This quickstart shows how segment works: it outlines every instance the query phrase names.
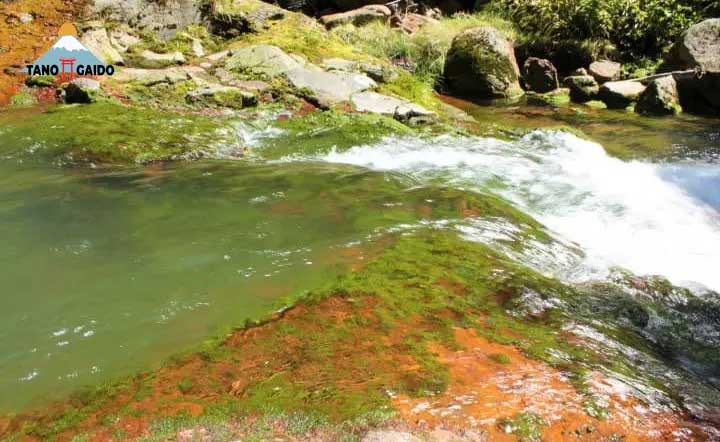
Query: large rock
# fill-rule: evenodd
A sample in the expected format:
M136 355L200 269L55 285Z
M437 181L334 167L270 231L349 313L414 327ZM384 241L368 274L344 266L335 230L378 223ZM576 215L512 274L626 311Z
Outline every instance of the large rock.
M88 6L90 16L110 21L128 24L134 28L153 31L162 39L168 39L174 35L177 30L201 21L201 6L205 3L204 0L126 0L121 1L113 0L91 0Z
M439 20L432 17L411 12L406 14L394 14L391 20L392 26L396 27L408 34L413 34L415 33L425 26L439 23Z
M391 11L387 6L381 5L368 5L360 8L344 12L326 15L320 18L321 23L329 29L345 24L352 24L358 26L364 25L373 21L378 21L385 22L391 15Z
M85 30L80 40L84 46L103 61L103 62L114 65L124 65L125 63L121 54L112 43L110 38L106 29L102 27L94 27Z
M455 37L446 58L444 73L446 84L450 91L456 95L473 99L504 98L510 98L519 96L523 93L519 83L519 72L512 44L493 27L480 27L468 29Z
M529 90L540 93L544 93L556 90L559 86L556 68L549 60L531 57L526 60L524 67L524 75L523 79L526 86Z
M234 87L218 85L209 85L186 93L186 102L193 104L199 104L206 105L210 104L239 109L257 104L257 98L253 93Z
M206 18L209 24L210 32L224 38L233 38L248 32L256 32L268 27L271 21L279 20L285 17L285 11L279 7L257 0L214 0L208 2L209 6L207 9Z
M100 90L100 83L96 80L85 78L80 78L72 81L66 85L64 85L62 93L64 96L65 103L71 104L73 103L88 104L96 101L96 98Z
M128 63L134 67L153 69L159 69L175 65L181 65L187 62L184 56L181 52L162 53L158 53L148 50L144 50L138 54L127 55Z
M646 86L637 81L618 81L614 82L607 82L601 86L598 94L598 98L605 103L608 108L613 109L623 109L639 99L640 95L646 90Z
M396 98L369 91L352 94L351 101L358 112L367 112L390 116L400 121L407 122L415 121L420 122L429 122L435 117L435 113L407 100Z
M672 75L656 79L652 81L641 95L635 108L636 112L644 114L655 115L673 115L679 113L681 109L679 99L677 84Z
M303 66L301 62L287 54L277 47L269 45L254 45L234 50L233 55L226 61L225 65L227 69L241 73L246 73L251 75L273 77L283 74L291 70L300 68Z
M394 70L375 64L337 58L324 59L321 65L326 71L355 72L360 72L365 74L376 81L387 83L396 80L398 75Z
M620 78L621 64L619 63L606 60L596 61L590 64L589 68L589 72L595 79L598 83L602 84L610 81L614 81Z
M677 70L682 70L699 68L703 73L699 78L695 76L685 76L676 79L683 109L703 113L720 113L720 18L704 20L690 27L679 41L671 49L666 59L665 68Z
M112 45L118 52L122 53L126 53L131 47L136 45L140 43L141 39L127 31L124 29L116 28L109 31L110 41Z
M186 81L192 79L192 75L190 71L182 68L149 69L125 68L117 72L111 77L113 80L123 82L136 81L146 86L152 86L163 83L172 84L182 81Z
M570 89L570 97L573 102L580 103L584 103L596 99L599 91L599 86L594 77L587 75L578 75L564 78L564 85Z
M294 87L309 92L312 96L307 98L314 98L321 106L329 106L341 102L350 100L351 95L376 87L375 81L363 74L336 72L329 72L301 67L286 72L285 76L290 84Z
M699 66L703 71L712 72L720 72L720 18L706 20L690 27L673 47L669 53L667 61L670 66L675 69L691 69Z

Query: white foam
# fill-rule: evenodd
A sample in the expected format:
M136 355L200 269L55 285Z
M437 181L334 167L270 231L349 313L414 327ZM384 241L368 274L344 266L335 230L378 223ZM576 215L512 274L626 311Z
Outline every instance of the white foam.
M434 181L475 190L494 190L565 238L580 245L586 253L586 277L607 271L611 266L621 266L639 274L661 274L678 283L694 281L720 291L720 216L717 211L686 193L678 184L663 178L662 166L635 161L625 162L608 156L601 146L564 132L552 131L536 131L514 142L504 142L497 139L444 136L428 140L409 138L387 138L375 145L358 146L342 152L334 151L311 159L368 167L372 169L403 172L425 182Z

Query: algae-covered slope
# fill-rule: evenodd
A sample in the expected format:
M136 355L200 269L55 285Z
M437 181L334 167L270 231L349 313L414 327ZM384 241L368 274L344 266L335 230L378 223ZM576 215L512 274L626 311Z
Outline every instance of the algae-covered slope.
M207 117L174 114L105 102L86 107L75 105L52 107L45 110L35 109L17 109L0 113L2 145L2 156L28 160L34 157L67 165L94 163L124 164L199 157L205 152L217 150L221 147L234 147L241 155L242 149L235 134L219 121L215 121Z
M525 440L571 440L581 433L596 441L614 437L637 441L683 433L687 440L704 440L702 426L690 422L677 388L694 387L693 414L717 405L713 390L676 369L670 377L633 364L628 353L616 351L625 348L656 365L661 357L652 342L636 335L598 337L587 333L614 315L613 311L582 318L573 306L585 302L581 291L538 274L481 244L464 241L457 234L423 227L414 233L386 238L390 245L361 267L325 287L301 297L293 307L257 324L252 324L217 342L208 342L202 350L176 358L154 373L145 373L109 387L89 390L45 411L6 419L7 434L24 434L28 440L70 440L75 436L97 441L120 433L124 439L161 440L174 437L181 431L200 431L218 437L258 439L286 435L302 440L352 438L373 427L406 428L421 436L443 426L467 435L474 432L492 437L510 432Z

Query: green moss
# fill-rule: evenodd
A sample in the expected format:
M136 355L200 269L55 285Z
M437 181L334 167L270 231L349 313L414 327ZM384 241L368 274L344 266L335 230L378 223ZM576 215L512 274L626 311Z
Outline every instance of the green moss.
M516 415L511 418L506 418L499 421L500 428L507 433L512 433L516 435L519 442L541 442L542 432L541 427L548 425L547 421L539 415L529 412L525 412Z
M12 122L6 125L3 148L7 151L29 158L34 155L70 163L75 162L103 162L124 163L166 160L185 155L196 155L205 149L211 149L215 142L234 142L234 135L222 131L221 123L200 116L185 116L104 102L84 106L59 106L21 121L12 121L12 115L4 116Z
M55 82L55 77L51 75L41 76L43 75L30 75L26 80L26 85L30 87L52 87Z
M511 364L511 360L507 355L503 354L492 354L488 356L491 360L499 364L506 365Z
M36 104L37 100L34 95L29 92L29 91L24 89L15 95L10 99L10 104L13 106L30 106Z
M255 34L245 34L229 47L236 48L254 44L266 44L276 46L288 53L302 55L312 62L317 63L326 58L334 57L372 61L371 57L351 47L335 36L329 33L317 22L301 14L286 12L286 18L269 23L269 28Z
M291 154L304 155L325 152L332 148L343 149L377 140L384 136L392 134L400 135L413 133L412 129L391 118L373 114L352 114L333 110L323 111L318 110L301 117L297 117L275 123L274 126L284 131L284 135L268 140L263 149L263 156L267 158L276 158Z

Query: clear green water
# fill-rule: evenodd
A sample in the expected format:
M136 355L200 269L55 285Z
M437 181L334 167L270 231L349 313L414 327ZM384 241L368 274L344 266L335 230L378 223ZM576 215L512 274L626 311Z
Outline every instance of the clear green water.
M239 324L246 318L269 313L279 298L319 286L362 256L348 248L377 229L417 218L414 209L402 209L384 202L401 198L404 185L383 175L335 165L269 165L217 160L97 171L7 160L0 162L0 288L0 409L18 409L33 401L61 395L76 387L158 364L168 356L217 333L220 326Z

